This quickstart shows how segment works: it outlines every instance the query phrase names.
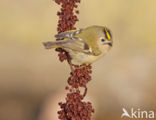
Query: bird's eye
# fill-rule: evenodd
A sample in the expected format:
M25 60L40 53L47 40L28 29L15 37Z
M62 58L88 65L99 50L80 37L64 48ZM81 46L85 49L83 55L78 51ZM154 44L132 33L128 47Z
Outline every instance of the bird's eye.
M105 42L105 39L103 38L102 37L101 42Z

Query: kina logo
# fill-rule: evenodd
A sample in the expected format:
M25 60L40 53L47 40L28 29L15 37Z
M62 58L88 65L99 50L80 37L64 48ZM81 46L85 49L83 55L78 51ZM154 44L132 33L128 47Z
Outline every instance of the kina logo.
M148 111L139 109L134 110L136 109L132 108L131 109L129 113L125 108L122 108L123 114L122 112L121 118L125 117L130 118L137 118L135 119L139 118L144 119L142 118L151 119L155 118L155 114L154 111L150 110L152 111Z

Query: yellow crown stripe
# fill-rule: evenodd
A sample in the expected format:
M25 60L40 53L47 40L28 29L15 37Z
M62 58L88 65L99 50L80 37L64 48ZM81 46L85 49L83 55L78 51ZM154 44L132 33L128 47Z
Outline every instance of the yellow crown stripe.
M107 28L105 28L105 31L108 39L111 39L111 37L109 33L108 32Z

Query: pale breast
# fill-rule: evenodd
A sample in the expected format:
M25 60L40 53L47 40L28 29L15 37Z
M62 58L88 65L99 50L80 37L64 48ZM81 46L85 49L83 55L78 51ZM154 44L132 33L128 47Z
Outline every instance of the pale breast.
M66 48L64 49L68 52L72 59L72 63L76 65L89 64L90 64L97 60L106 54L109 49L105 49L101 54L97 56L93 55L80 52L71 50L71 49Z
M72 58L72 63L76 65L86 64L90 64L97 60L98 59L103 56L102 54L99 56L90 55L83 53L80 52L75 54L73 52L71 53L70 51L70 55Z

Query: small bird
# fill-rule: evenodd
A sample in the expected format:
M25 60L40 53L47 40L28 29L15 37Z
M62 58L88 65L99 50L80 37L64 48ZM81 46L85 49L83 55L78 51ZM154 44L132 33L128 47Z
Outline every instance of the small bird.
M112 46L113 42L111 32L107 27L99 26L91 26L84 29L74 30L63 32L56 35L55 34L56 39L60 39L59 41L51 42L53 41L45 42L43 44L46 49L57 48L61 48L68 52L71 58L71 62L75 65L87 65L91 64L106 54Z

